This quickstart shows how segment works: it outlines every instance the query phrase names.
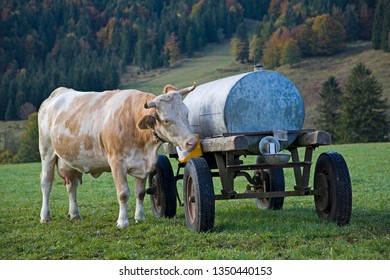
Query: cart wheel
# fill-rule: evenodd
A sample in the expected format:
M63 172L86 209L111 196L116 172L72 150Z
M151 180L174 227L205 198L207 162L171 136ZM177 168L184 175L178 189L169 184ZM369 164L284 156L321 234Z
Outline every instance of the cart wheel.
M214 227L215 211L214 190L211 172L206 160L201 157L196 158L192 158L186 163L184 172L183 183L183 193L184 207L187 227L198 232L205 232L210 230Z
M174 178L172 167L168 158L164 155L158 155L158 159L154 171L149 174L149 188L147 192L150 196L151 200L151 204L153 212L156 217L166 217L171 218L175 216L176 214L177 203L176 198L177 191Z
M285 191L285 186L284 173L283 168L273 168L275 169L257 170L256 172L262 172L262 177L265 182L265 192L280 191ZM275 197L273 198L262 198L256 199L256 204L257 208L261 209L276 210L282 210L284 202L284 197Z
M317 160L314 177L314 189L317 193L314 198L317 214L320 219L336 222L340 226L349 224L351 215L352 205L352 190L349 172L347 165L342 155L335 152L328 152L326 153L322 153Z

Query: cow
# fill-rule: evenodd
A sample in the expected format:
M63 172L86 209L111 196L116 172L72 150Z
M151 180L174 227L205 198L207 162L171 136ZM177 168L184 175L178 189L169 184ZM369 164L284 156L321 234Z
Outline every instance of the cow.
M119 207L119 215L116 225L122 229L130 225L126 207L130 194L127 178L128 174L135 178L135 186L136 206L134 219L137 222L145 219L143 203L145 192L146 177L153 170L157 161L158 149L163 142L168 142L188 152L195 148L198 140L190 127L188 120L188 109L182 101L182 97L192 91L196 87L195 83L190 87L179 90L171 85L164 86L163 94L157 96L153 94L135 90L118 90L99 92L82 92L62 87L55 90L50 95L42 104L38 113L39 139L39 147L42 165L41 176L42 206L39 220L43 223L51 220L49 201L56 165L59 176L64 180L69 198L69 219L80 219L76 195L78 184L82 184L82 175L88 173L97 178L104 172L111 172L116 188Z

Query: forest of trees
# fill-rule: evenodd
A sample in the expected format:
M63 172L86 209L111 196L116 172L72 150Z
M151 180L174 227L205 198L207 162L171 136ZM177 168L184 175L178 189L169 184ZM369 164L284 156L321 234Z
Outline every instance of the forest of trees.
M32 128L37 116L32 114L55 88L63 86L81 90L99 91L118 88L121 74L130 66L137 66L140 74L155 68L173 66L180 58L191 57L209 43L230 40L232 54L239 63L262 63L268 68L274 68L284 64L294 64L303 57L332 55L342 50L347 43L359 40L370 40L374 49L390 52L390 0L195 0L131 0L127 1L105 0L2 0L0 4L0 120L17 120L29 118ZM244 18L254 19L258 22L253 36L249 38ZM344 117L335 111L326 125L332 132L339 128L335 120ZM334 77L325 86L337 95L342 94ZM330 101L353 113L354 108L343 106L338 98ZM335 131L334 135L344 142L353 141ZM21 161L23 150L13 159Z
M136 65L142 71L173 64L181 56L190 56L209 42L217 42L220 36L230 38L235 31L237 25L244 20L244 7L236 0L183 0L179 1L159 0L130 1L64 0L5 0L0 2L0 120L26 119L29 114L37 110L44 99L57 87L62 86L70 87L80 90L99 90L118 88L121 71L128 65ZM257 8L250 11L262 12ZM244 1L249 3L257 1Z
M320 55L329 55L341 50L347 42L358 40L371 40L374 48L390 51L390 0L262 0L146 0L142 1L86 0L5 0L0 2L0 120L10 120L27 119L28 115L37 110L42 102L56 87L64 86L82 90L100 90L118 88L122 72L130 65L137 66L140 73L159 67L169 67L182 57L190 57L208 43L232 38L232 53L239 62L262 62L266 67L273 68L286 63L293 64L303 56ZM254 36L249 38L244 24L244 18L259 20Z
M271 0L266 14L258 25L254 35L251 39L248 47L239 40L232 42L232 53L238 61L245 61L262 62L266 68L275 68L284 64L292 64L298 62L302 57L331 55L344 49L347 43L359 40L372 40L374 49L390 50L390 0L368 1L359 0L353 1L309 1L287 0ZM234 37L244 38L241 32ZM247 53L246 57L242 56Z

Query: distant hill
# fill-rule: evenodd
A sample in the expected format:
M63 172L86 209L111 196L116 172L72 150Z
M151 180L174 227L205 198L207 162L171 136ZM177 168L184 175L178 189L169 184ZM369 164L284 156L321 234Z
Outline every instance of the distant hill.
M362 62L373 71L373 74L383 87L383 95L390 101L390 53L372 49L371 42L359 42L348 45L347 49L339 54L328 57L314 57L306 59L293 66L283 66L275 70L290 79L300 90L304 98L306 114L305 128L315 128L314 120L319 91L324 81L331 75L335 76L338 81L342 85L351 70L358 62ZM209 44L204 51L196 53L193 58L180 60L175 67L167 68L160 68L138 76L134 68L129 67L127 72L121 76L121 88L134 88L157 94L161 93L165 84L172 84L180 88L188 86L195 80L198 84L241 73L253 71L253 65L247 64L240 64L234 61L230 54L230 45L228 40L222 44ZM16 143L23 130L25 121L16 121L12 122L0 122L0 150L4 149L6 143Z
M204 78L212 78L208 75L216 65L221 65L219 48L234 37L234 51L231 55L240 61L262 61L266 65L274 67L316 55L337 53L346 43L361 40L371 40L375 48L389 51L388 40L390 16L390 0L329 0L325 1L311 0L182 0L173 1L165 0L124 1L106 0L102 1L48 0L43 1L27 0L0 0L0 120L25 120L29 113L35 111L53 90L60 86L70 87L75 89L100 91L118 87L120 77L127 68L129 74L124 80L133 79L141 73L159 73L161 67L177 67L183 58L198 58L197 53L212 43L219 43L214 62L199 60L209 66ZM241 66L225 65L230 67L219 67L216 76L240 70ZM243 28L249 19L258 23L254 26Z
M284 75L292 81L300 90L304 99L306 112L305 128L315 128L314 119L316 114L315 108L319 99L319 92L324 81L331 75L335 76L341 86L348 76L350 71L358 62L362 62L373 71L373 74L383 87L383 95L390 101L390 53L372 49L371 42L364 41L349 44L346 49L338 54L331 56L327 56L307 58L292 66L285 65L274 70ZM224 44L211 44L206 47L204 51L196 54L194 58L179 61L176 67L151 71L144 75L136 75L129 73L122 76L121 88L135 88L155 93L156 94L160 93L164 85L169 83L181 88L190 85L194 80L199 84L225 77L241 73L248 72L253 70L253 65L247 64L240 64L234 61L230 54L230 44L227 40Z
M376 79L382 84L383 90L383 95L390 103L390 53L372 49L371 42L358 42L348 45L347 49L339 54L328 57L316 57L305 59L292 67L285 65L275 70L286 76L295 83L298 88L300 89L305 101L306 114L305 127L314 127L315 108L317 104L322 83L330 76L334 76L342 87L352 68L359 62L363 62L367 67L371 69Z

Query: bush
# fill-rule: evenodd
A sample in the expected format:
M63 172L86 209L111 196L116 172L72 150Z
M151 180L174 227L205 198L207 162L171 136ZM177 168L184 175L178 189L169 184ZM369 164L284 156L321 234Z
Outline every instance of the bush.
M5 150L1 152L0 153L0 164L12 163L13 161L13 156L14 156L12 152L9 150Z
M36 162L40 161L40 157L38 143L39 139L38 126L38 113L35 112L29 116L23 133L20 140L20 146L18 151L14 158L14 162L18 163L27 162Z

